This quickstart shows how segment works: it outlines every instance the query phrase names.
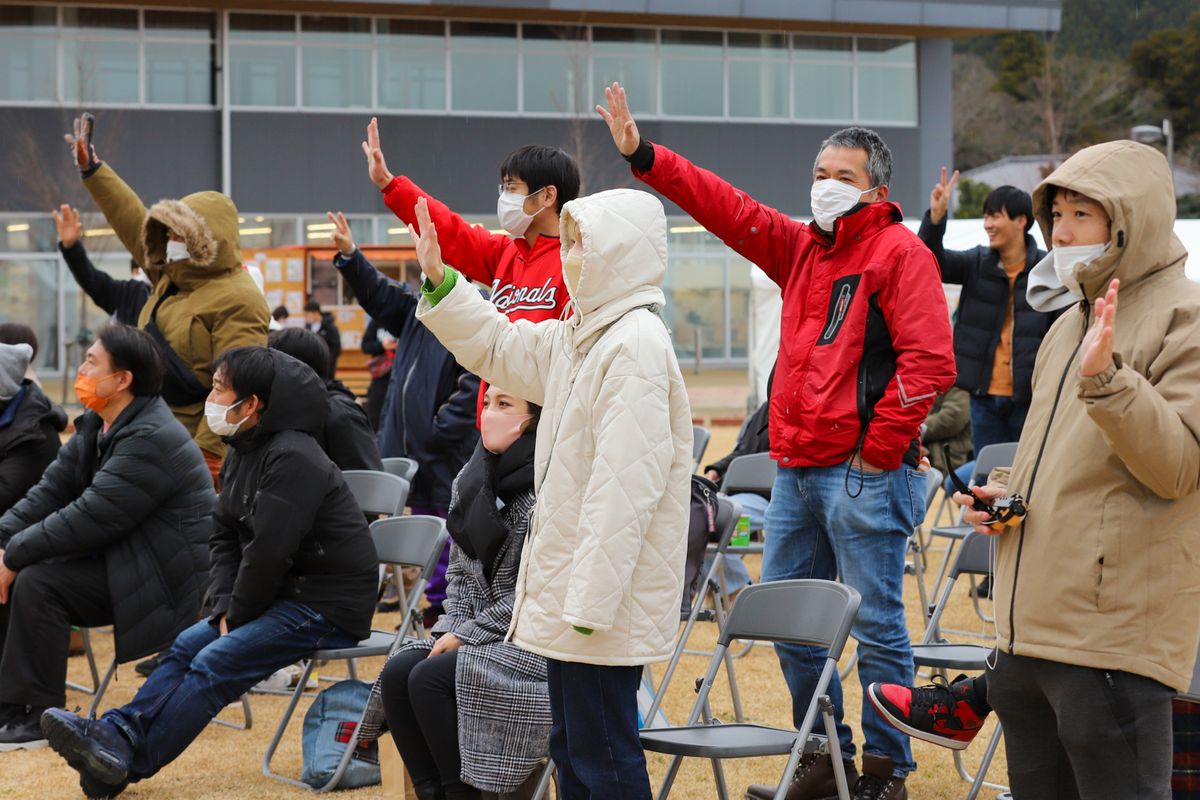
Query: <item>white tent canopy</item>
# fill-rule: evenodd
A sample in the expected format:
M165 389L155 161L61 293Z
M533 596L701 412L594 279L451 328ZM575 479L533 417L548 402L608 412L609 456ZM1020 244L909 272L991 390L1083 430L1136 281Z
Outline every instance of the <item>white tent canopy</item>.
M750 365L751 403L756 405L766 398L766 381L778 351L781 304L779 289L758 267L751 267L751 361ZM988 244L981 219L956 219L949 221L944 239L945 248L953 250L965 249ZM1174 230L1190 253L1185 272L1193 280L1200 281L1200 219L1176 220ZM952 307L957 298L957 287L947 287L948 300ZM1039 227L1035 225L1031 231L1040 247L1045 247ZM904 223L915 232L920 225L920 220L908 220Z

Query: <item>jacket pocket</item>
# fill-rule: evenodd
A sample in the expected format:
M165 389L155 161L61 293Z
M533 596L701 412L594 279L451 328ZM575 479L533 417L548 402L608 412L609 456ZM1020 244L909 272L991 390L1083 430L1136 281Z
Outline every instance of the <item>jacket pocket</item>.
M1094 565L1097 609L1102 612L1112 611L1121 604L1122 598L1119 583L1121 552L1121 536L1123 512L1123 502L1119 496L1107 498L1103 505Z

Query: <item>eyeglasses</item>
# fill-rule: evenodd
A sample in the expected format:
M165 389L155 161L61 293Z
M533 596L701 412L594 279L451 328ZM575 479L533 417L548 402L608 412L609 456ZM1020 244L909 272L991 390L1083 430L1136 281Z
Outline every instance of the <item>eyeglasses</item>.
M502 195L509 191L506 187L505 183L501 183L497 185L498 195ZM530 197L542 191L545 187L541 187L537 189L532 191L523 197Z

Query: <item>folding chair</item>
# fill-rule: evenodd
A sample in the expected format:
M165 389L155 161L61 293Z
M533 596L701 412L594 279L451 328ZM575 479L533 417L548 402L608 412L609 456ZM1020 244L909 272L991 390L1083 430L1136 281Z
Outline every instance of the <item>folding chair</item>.
M722 627L726 624L725 602L720 581L723 560L741 512L740 505L723 495L717 495L718 509L716 519L717 541L710 566L692 600L690 613L683 617L685 624L657 689L653 689L653 701L643 718L656 721L667 688L685 651L687 642L697 621L715 621ZM727 650L724 661L736 718L740 722L743 717L740 699L731 655ZM712 598L713 611L703 610L705 600Z
M398 516L403 513L410 487L410 481L393 474L371 470L344 470L343 475L362 512L369 516Z
M946 548L938 572L938 577L931 590L936 596L939 590L952 556L955 544L963 540L973 529L970 525L961 523L961 510L959 514L960 523L948 526L935 526L931 528L929 539L930 545L934 536L947 538ZM977 454L975 474L987 476L995 469L1011 466L1015 457L1017 442L987 445ZM977 601L975 605L976 613L986 622L993 621L984 614Z
M941 637L940 621L951 596L955 582L962 575L988 575L991 571L991 538L973 531L964 537L955 562L942 587L921 643L913 647L914 666L918 669L929 668L945 677L947 669L974 671L983 671L993 650L990 646L962 643L946 643ZM1006 791L1006 786L984 782L986 774L1003 734L999 721L989 741L977 773L973 776L966 770L959 750L953 750L955 766L960 777L971 784L966 800L974 800L984 786Z
M419 465L414 459L402 457L383 458L382 460L384 471L402 478L411 484L414 476L418 470Z
M409 625L415 625L419 635L423 633L417 608L420 597L437 564L448 537L444 520L430 516L403 516L379 520L371 524L371 530L380 561L394 567L417 566L423 570L404 603L403 620L397 631L373 631L368 638L351 647L315 651L308 657L306 668L294 691L263 758L262 771L265 776L320 793L336 789L356 749L360 726L356 726L335 773L325 785L315 790L303 782L272 772L271 762L304 691L316 661L344 660L351 665L356 658L388 655L403 643Z
M924 528L924 520L919 520L909 541L909 548L912 555L912 561L906 564L906 572L911 570L916 582L923 617L927 623L929 612L928 591L925 582L925 570L927 566L926 552L922 540L922 532ZM943 477L940 471L935 468L931 468L924 474L927 480L926 495L926 509L928 510L941 486Z
M757 494L769 501L777 472L777 467L768 452L739 456L731 461L722 479L721 492L729 496L745 493ZM727 548L726 555L762 555L765 546L760 542L747 545ZM732 655L734 659L742 658L752 650L754 643L750 642ZM720 584L722 591L722 598L728 608L730 604L722 573ZM701 653L689 652L693 655Z
M849 792L833 717L833 707L826 693L859 608L860 596L852 587L829 581L811 579L772 582L748 587L740 593L719 638L717 648L705 674L686 727L643 729L641 739L644 749L674 756L657 798L664 800L669 794L684 756L710 758L720 799L727 800L729 796L720 759L785 755L789 757L774 797L783 800L802 756L808 753L830 753L834 765L839 799L848 800ZM825 662L799 731L742 723L722 724L712 719L708 700L714 680L731 642L736 639L794 643L828 648ZM822 716L826 735L813 734L818 712Z
M703 458L711 437L711 431L705 427L693 425L693 464L694 468L698 468Z

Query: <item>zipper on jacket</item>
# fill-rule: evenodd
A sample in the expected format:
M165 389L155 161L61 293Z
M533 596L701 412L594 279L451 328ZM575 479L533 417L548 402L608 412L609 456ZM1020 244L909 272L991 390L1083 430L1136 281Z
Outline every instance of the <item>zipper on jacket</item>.
M1038 451L1030 477L1029 486L1025 498L1027 503L1032 502L1034 487L1051 428L1060 403L1063 389L1088 328L1090 317L1090 304L1084 301L1084 332L1071 354L1060 378L1054 403ZM1018 535L1018 547L1012 587L1010 595L1010 606L1009 615L1010 633L1008 645L1008 653L1013 655L1015 639L1015 608L1016 592L1023 547L1025 528L1027 521L1022 521Z

